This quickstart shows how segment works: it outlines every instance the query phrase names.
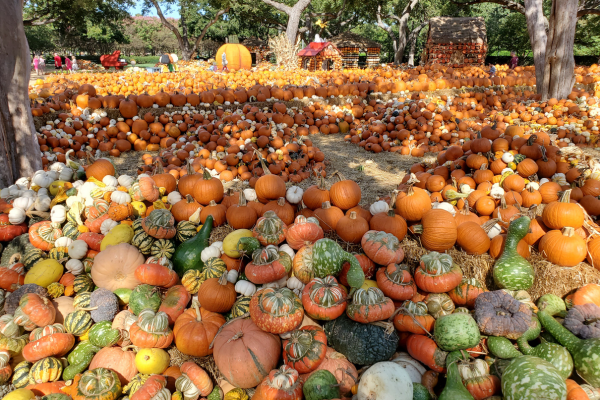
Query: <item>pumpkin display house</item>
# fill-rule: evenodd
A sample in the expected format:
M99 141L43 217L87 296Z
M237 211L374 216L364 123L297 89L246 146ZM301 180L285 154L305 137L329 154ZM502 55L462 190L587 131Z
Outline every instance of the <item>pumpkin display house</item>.
M439 64L449 66L454 68L472 65L480 65L484 64L487 51L487 35L484 17L464 17L460 18L446 17L430 18L429 25L429 30L425 50L425 62L428 64Z
M344 69L351 68L363 68L374 67L380 63L380 59L381 45L374 41L363 37L357 34L350 32L344 32L331 39L331 42L338 48L342 55L342 64Z
M338 48L331 42L327 41L328 42L312 42L298 53L299 59L299 67L310 71L323 70L341 70L342 68L343 60L342 55Z

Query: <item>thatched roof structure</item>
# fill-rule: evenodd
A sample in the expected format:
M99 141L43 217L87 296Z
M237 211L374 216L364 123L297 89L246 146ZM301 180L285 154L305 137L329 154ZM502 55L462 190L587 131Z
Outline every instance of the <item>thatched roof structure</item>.
M359 48L363 49L372 48L381 48L380 44L372 40L363 37L359 35L352 32L344 32L340 34L330 39L330 40L336 47L341 48Z
M241 44L247 47L268 47L268 43L256 37L250 37L246 39L241 43Z
M434 44L457 43L472 43L487 44L487 38L485 21L483 17L437 17L429 19L429 28L428 41Z

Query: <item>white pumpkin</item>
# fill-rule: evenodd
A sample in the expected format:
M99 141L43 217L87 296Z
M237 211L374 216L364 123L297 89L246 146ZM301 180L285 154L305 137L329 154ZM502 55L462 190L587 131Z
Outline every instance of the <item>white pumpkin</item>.
M389 207L388 203L382 200L374 202L370 207L369 210L372 215L374 215L383 212L387 212L389 211Z
M20 177L15 183L15 184L24 189L29 189L31 181L31 178L27 177Z
M182 200L182 197L180 193L176 191L172 191L174 192L169 193L167 197L167 200L169 204L173 205L178 202Z
M66 270L74 275L80 275L84 270L84 266L81 260L73 258L71 258L65 265Z
M74 240L68 247L68 253L70 258L75 259L81 259L85 258L88 251L88 246L86 242L82 240Z
M68 247L73 243L73 239L64 236L57 239L56 240L54 246L57 247Z
M111 230L119 224L115 221L109 218L107 218L107 219L103 221L101 225L100 230L103 235L107 235L110 231Z
M304 288L305 285L297 278L294 276L293 276L287 280L286 285L288 288L293 290L300 289Z
M498 200L504 197L505 192L503 188L498 185L500 184L496 183L494 183L490 191L490 196L495 199Z
M482 359L475 359L468 362L462 362L458 364L458 370L460 375L463 380L467 380L480 377L489 375L490 371L490 368L486 361Z
M434 209L442 209L449 212L453 216L455 216L456 212L455 207L450 204L446 202L437 202L432 205L433 210Z
M16 225L20 224L24 222L26 218L26 214L24 210L19 208L12 208L9 212L8 217L10 224Z
M283 251L290 255L291 258L293 259L295 255L295 253L293 249L287 244L284 244L279 247L279 251Z
M61 205L55 205L51 210L51 220L53 223L57 223L61 224L66 220L66 216L67 212L65 207Z
M420 362L411 357L408 353L400 352L395 354L393 359L391 361L403 367L408 374L411 379L412 383L421 383L422 376L427 370Z
M66 168L66 166L64 163L60 162L54 162L50 167L50 171L54 171L59 172Z
M218 248L220 252L220 254L223 254L224 250L223 249L223 242L221 241L216 241L212 243L211 246Z
M37 196L49 196L49 192L47 188L40 188L37 192Z
M50 170L51 171L46 171L47 176L51 177L53 181L59 180L58 179L59 175L58 171L54 171Z
M8 188L4 188L0 190L0 198L5 199L10 197L10 189Z
M204 263L205 262L210 258L214 257L218 257L217 258L221 256L221 252L218 248L211 245L203 250L201 253L201 259Z
M134 178L128 175L121 175L117 180L120 185L126 187L126 188L130 188L133 184L135 182Z
M285 287L288 279L288 277L286 274L285 276L280 279L280 280L268 283L263 285L262 288L273 288L277 289Z
M13 203L13 207L18 208L25 211L29 209L33 204L35 200L35 198L31 197L26 197L22 196L15 199Z
M111 175L106 175L102 180L103 183L108 186L116 187L118 186L118 182L117 178Z
M302 200L303 194L303 189L297 186L291 186L287 189L286 194L286 199L289 203L293 204L297 204Z
M363 374L359 382L356 396L356 400L388 399L401 400L413 400L413 384L409 375L403 367L393 362L379 362L367 369Z
M78 189L85 183L81 180L76 180L78 181L73 182L73 187L77 189Z
M33 190L23 190L21 193L21 197L33 198L37 197L37 193Z
M49 196L45 195L40 195L35 199L34 203L34 207L36 211L47 212L50 208L51 200Z
M166 257L161 257L151 256L146 259L146 264L158 264L166 267L172 270L173 269L173 265L171 261Z
M131 202L131 197L128 193L120 191L116 190L118 191L113 191L111 194L111 201L117 204L126 204Z
M257 200L257 195L254 189L248 188L243 190L244 195L247 201L253 201Z
M85 209L84 204L85 200L77 196L72 196L68 197L65 203L67 206L68 207L71 209L75 203L79 203L81 206L80 210L83 211L84 207Z
M74 173L72 169L70 168L65 168L61 170L59 174L58 179L64 181L70 181L72 178Z
M530 182L526 185L526 189L537 190L539 189L540 184L537 182Z
M514 161L514 155L509 152L505 152L501 157L503 162L507 164Z
M237 270L233 269L227 272L227 281L228 281L235 284L239 275Z
M502 232L502 228L501 228L500 224L496 223L492 227L491 226L487 232L488 237L491 239L492 239L497 236Z
M244 280L239 280L235 285L235 291L240 294L244 296L252 296L256 291L256 285L251 282Z

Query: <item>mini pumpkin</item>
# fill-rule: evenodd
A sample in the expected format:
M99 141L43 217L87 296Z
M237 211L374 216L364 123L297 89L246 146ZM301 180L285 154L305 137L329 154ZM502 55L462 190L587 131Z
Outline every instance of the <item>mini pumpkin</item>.
M361 240L361 245L366 255L376 263L384 265L401 262L404 257L404 252L397 239L394 235L381 231L374 231L372 230L365 233Z

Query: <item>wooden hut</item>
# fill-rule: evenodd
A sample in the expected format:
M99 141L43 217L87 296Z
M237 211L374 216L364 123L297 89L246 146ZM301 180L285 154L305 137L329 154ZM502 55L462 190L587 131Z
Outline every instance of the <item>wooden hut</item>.
M343 68L371 67L380 64L380 59L381 45L374 41L363 37L357 34L350 32L345 32L331 39L331 42L338 48L342 55Z
M329 41L325 42L312 42L298 53L299 63L299 67L310 71L321 70L338 70L342 69L342 55L336 46L332 42Z
M485 61L487 50L487 38L485 21L483 17L462 17L458 18L448 17L437 17L429 19L429 29L427 41L425 49L426 58L425 62L429 64L439 64L454 67L460 67L468 65L482 65Z
M250 37L246 39L240 44L245 46L250 51L252 58L252 64L259 64L260 62L267 61L271 54L272 53L267 42L255 37Z

